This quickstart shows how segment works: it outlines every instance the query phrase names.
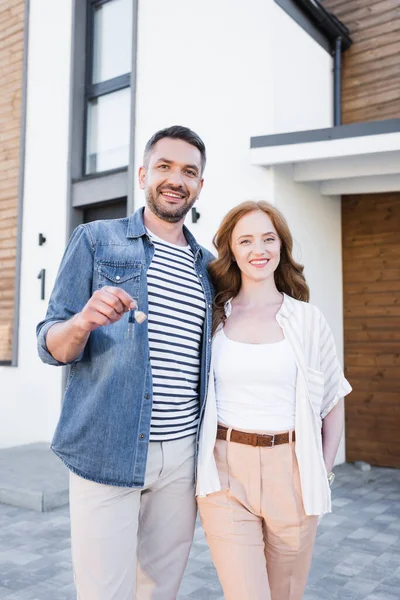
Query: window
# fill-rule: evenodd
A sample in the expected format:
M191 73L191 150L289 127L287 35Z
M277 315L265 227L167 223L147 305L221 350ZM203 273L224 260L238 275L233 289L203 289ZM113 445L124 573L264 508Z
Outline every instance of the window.
M72 83L72 111L70 153L70 199L69 226L70 230L80 223L99 218L117 218L133 211L133 190L129 183L133 167L134 137L134 120L130 117L136 113L132 108L136 99L130 90L134 85L138 0L74 0L74 17Z
M131 83L133 0L91 0L89 4L88 27L88 61L86 75L86 144L84 174L88 175L127 166L129 161Z

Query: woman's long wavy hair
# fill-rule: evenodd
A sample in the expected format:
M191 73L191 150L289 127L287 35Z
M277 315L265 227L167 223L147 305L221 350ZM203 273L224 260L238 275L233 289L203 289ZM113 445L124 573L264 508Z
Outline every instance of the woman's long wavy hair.
M280 262L274 274L275 282L277 289L296 299L307 302L309 301L309 289L303 274L304 267L296 262L292 257L293 239L285 218L273 205L263 201L246 201L233 208L224 218L218 230L213 239L213 243L218 253L218 258L209 264L209 272L216 291L213 314L213 334L219 325L225 321L224 306L227 300L237 295L241 286L241 272L237 264L233 259L231 247L233 230L240 219L251 212L262 211L270 218L281 241Z

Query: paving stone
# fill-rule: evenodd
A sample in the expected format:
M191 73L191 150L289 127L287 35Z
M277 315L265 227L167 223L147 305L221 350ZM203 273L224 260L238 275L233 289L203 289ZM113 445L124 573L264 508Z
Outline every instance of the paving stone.
M380 589L380 586L384 587L385 589L392 590L397 590L400 596L400 573L396 574L397 573L392 573L383 580L378 588L376 589Z
M319 580L316 587L321 592L321 598L324 598L328 596L331 598L338 593L341 588L348 582L348 576L332 572L323 577Z
M393 500L400 501L400 494L399 492L395 492L387 495L387 499L389 500Z
M396 590L394 594L390 593L386 590L381 590L383 591L375 591L371 594L367 596L366 596L365 600L399 600L399 594Z
M193 592L200 589L203 585L204 581L202 578L197 577L193 574L189 576L186 572L186 575L181 585L180 592L178 599L181 600L181 598L188 596Z
M393 572L393 567L382 564L379 564L377 558L374 558L374 561L371 563L359 573L360 579L367 582L373 583L377 586L381 582L387 577L389 577Z
M334 529L330 529L325 531L317 538L320 545L325 545L331 547L334 545L339 544L343 539L347 538L349 531L346 529L341 529L338 528Z
M383 552L378 556L376 560L376 564L378 564L394 570L397 569L400 564L400 552L395 552L389 548L387 551Z
M366 581L357 576L350 581L345 584L342 589L342 600L347 600L347 597L352 598L355 600L363 600L367 595L372 593L375 589L377 587L377 583L372 581Z
M386 502L374 502L374 503L366 507L365 510L368 513L380 514L385 512L385 511L391 507L390 503Z
M342 497L344 498L336 498L332 500L332 506L335 508L339 508L347 505L352 503L354 499Z
M367 539L369 540L373 538L379 533L378 530L371 528L366 527L362 527L348 535L349 539L353 539L362 540Z
M396 542L398 540L398 536L394 534L387 533L385 532L381 532L383 533L379 533L370 540L373 542L379 542L386 545L390 546Z
M323 519L323 523L324 529L327 528L329 529L334 528L338 525L343 523L347 518L346 516L342 516L332 513L328 515Z
M376 516L374 520L379 523L391 523L397 521L397 516L392 514L384 513L385 514L380 514Z
M348 556L347 556L334 568L334 572L340 574L350 576L358 575L362 571L366 565L370 564L374 560L374 556L370 554L356 552Z
M335 468L337 478L333 487L333 513L325 516L318 527L317 538L309 580L304 600L400 600L400 510L397 496L400 492L400 470L372 468L367 474L356 470L353 465L342 465ZM76 600L71 563L68 507L42 513L0 504L0 600ZM198 521L189 561L177 600L223 600L223 595L203 532Z
M37 443L9 448L0 449L0 502L17 507L26 508L41 512L48 511L68 504L68 470L50 449L48 443Z

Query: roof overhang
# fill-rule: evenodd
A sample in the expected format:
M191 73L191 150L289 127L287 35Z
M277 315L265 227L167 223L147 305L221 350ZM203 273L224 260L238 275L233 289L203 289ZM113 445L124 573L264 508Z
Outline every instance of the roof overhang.
M319 182L322 195L369 193L400 191L400 119L370 122L347 125L324 129L255 137L251 138L251 164L264 167L293 164L293 179L300 183Z
M334 14L329 11L317 0L275 0L275 2L315 39L318 43L328 51L334 53L336 41L339 37L341 41L341 51L345 51L351 46L352 42L349 29Z

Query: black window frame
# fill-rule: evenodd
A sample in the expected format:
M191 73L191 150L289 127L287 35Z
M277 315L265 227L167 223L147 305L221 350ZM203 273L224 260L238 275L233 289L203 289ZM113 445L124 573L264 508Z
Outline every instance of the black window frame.
M99 83L93 84L93 77L94 55L94 30L95 12L99 7L116 0L88 0L87 5L86 28L86 45L87 49L86 56L85 83L85 97L84 118L85 126L83 132L82 174L85 177L106 173L110 171L114 172L125 168L129 165L124 165L108 171L100 171L88 169L87 158L88 130L88 112L89 103L95 101L105 95L131 87L131 79L132 67L130 72Z
M83 222L83 214L86 207L100 203L112 203L119 198L127 198L127 214L132 214L134 206L133 189L135 149L136 80L138 4L139 0L132 0L132 41L131 72L97 84L92 84L93 58L94 10L100 6L114 0L74 0L73 17L73 36L71 70L70 119L69 146L69 182L67 212L67 237L77 225ZM90 100L128 87L131 89L130 116L129 160L128 165L108 170L86 173L88 104Z

